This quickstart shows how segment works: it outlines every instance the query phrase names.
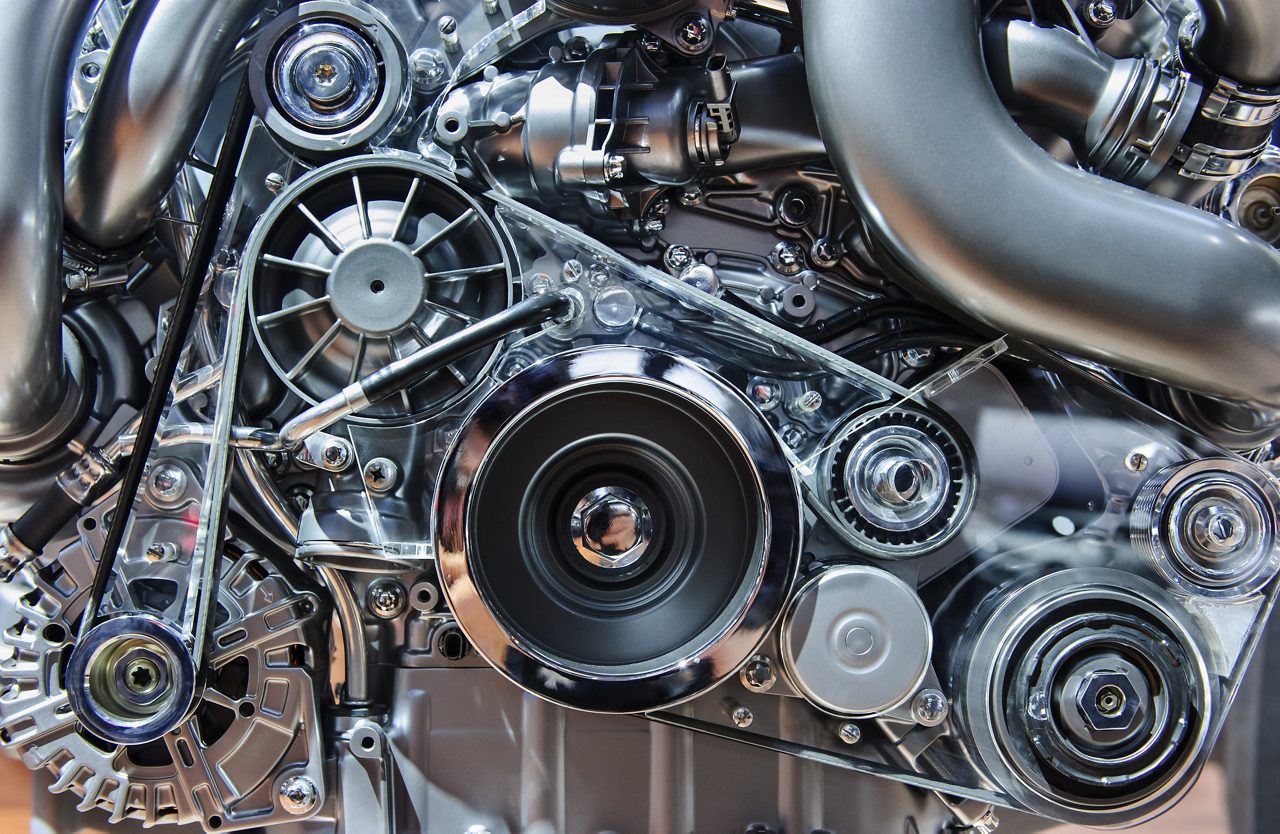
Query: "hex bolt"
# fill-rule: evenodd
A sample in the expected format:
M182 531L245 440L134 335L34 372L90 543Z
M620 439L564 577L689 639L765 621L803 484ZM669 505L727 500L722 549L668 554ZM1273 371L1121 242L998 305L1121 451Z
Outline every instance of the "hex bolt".
M807 433L803 427L795 424L789 424L782 426L779 430L779 435L785 444L790 448L794 450L799 449L804 443L807 437Z
M366 604L371 613L382 619L391 619L399 615L405 608L407 599L405 589L398 581L388 578L381 578L371 584L366 595Z
M287 182L284 176L277 172L272 172L267 174L264 180L264 184L269 193L278 194L286 187Z
M852 722L842 722L837 729L837 735L841 742L847 745L856 745L861 739L862 734L858 725Z
M1117 7L1114 0L1089 0L1085 7L1085 16L1090 24L1099 28L1105 28L1111 26L1117 20Z
M751 691L760 692L768 692L776 682L777 678L769 658L761 655L757 655L751 658L740 672L740 679L743 686Z
M460 48L460 44L458 28L458 22L453 16L445 15L438 20L438 29L442 44L449 53L456 53Z
M395 488L399 479L399 470L394 461L385 457L377 457L368 461L363 468L363 479L369 490L376 493L383 494L390 492Z
M449 78L449 68L448 61L440 50L429 48L422 48L414 51L410 57L410 63L412 70L412 82L421 92L433 92L443 86Z
M281 808L288 814L297 816L305 814L311 811L319 804L319 792L315 783L306 776L296 775L288 778L281 783L278 793Z
M912 714L917 722L927 727L933 727L942 723L946 718L949 712L949 704L944 694L937 689L926 689L919 692L912 703Z

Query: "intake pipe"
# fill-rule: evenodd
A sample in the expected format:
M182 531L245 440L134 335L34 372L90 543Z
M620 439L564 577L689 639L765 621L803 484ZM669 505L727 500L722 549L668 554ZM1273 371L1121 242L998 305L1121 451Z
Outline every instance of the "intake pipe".
M1212 70L1239 83L1264 88L1280 86L1280 3L1275 0L1200 0L1202 12L1201 34L1195 46L1196 55Z
M66 161L66 219L68 230L86 244L108 252L135 244L150 229L160 204L172 186L194 140L225 65L243 31L266 3L262 0L135 0L120 32L89 113Z
M804 30L810 88L820 128L835 165L888 252L933 295L995 329L1193 391L1252 404L1280 405L1280 254L1249 233L1201 211L1062 165L1043 152L1015 123L993 89L981 51L979 2L972 0L808 0Z
M11 460L32 456L67 428L78 412L79 390L64 360L61 325L63 177L63 144L69 73L93 5L92 0L15 0L4 4L5 17L0 30L0 76L8 79L0 88L0 213L0 459Z

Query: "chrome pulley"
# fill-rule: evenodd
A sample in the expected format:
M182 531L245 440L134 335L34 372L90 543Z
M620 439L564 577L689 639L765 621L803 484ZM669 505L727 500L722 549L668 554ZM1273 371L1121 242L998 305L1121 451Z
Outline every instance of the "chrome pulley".
M1136 499L1130 521L1132 541L1160 576L1187 593L1219 599L1237 598L1258 592L1273 579L1280 568L1280 549L1277 545L1276 517L1280 509L1280 492L1270 477L1255 467L1236 459L1207 459L1165 469L1151 478Z
M10 602L0 636L0 744L53 776L51 791L81 796L80 810L103 808L114 822L203 824L207 830L230 830L298 818L280 798L280 789L289 778L304 779L321 796L324 787L323 752L318 724L315 646L321 613L318 596L286 579L270 563L233 540L227 544L216 600L215 624L206 673L199 681L181 666L181 647L172 645L158 618L181 601L180 566L166 558L128 561L112 594L116 609L136 612L103 620L98 650L74 651L75 629L86 602L94 564L90 550L77 540L44 566L29 565L3 591ZM144 725L175 703L183 712L175 729L150 739ZM101 507L80 522L87 538L96 535ZM85 658L80 672L63 668L68 658ZM143 729L127 743L107 738Z
M286 188L258 225L246 249L246 268L251 270L251 309L257 341L274 370L290 389L312 405L340 391L360 377L434 343L509 306L511 292L509 256L495 226L478 203L425 162L407 157L383 155L350 158L316 170ZM414 417L440 408L461 394L484 368L491 354L480 352L453 362L391 398L367 408L360 419L381 420Z
M304 2L282 15L263 32L253 54L250 81L256 107L268 129L288 146L308 154L334 154L356 150L389 129L405 102L407 91L407 59L390 23L376 10L362 2L323 0Z
M838 529L855 547L879 556L904 557L926 553L949 541L959 530L970 512L977 491L975 462L969 443L957 426L939 416L911 409L893 408L855 417L836 433L823 467L828 500L837 515Z
M742 396L699 366L670 354L632 347L603 347L560 354L515 375L486 398L463 426L448 458L437 495L437 559L446 596L462 628L489 662L522 687L568 706L598 711L633 712L655 709L692 696L715 684L749 657L781 612L798 558L799 526L797 488L774 434Z
M978 629L962 673L961 710L982 760L1001 788L1038 813L1101 827L1149 814L1177 798L1188 785L1205 754L1219 696L1207 670L1207 660L1191 616L1157 587L1121 570L1077 568L1051 574L999 598L998 604Z

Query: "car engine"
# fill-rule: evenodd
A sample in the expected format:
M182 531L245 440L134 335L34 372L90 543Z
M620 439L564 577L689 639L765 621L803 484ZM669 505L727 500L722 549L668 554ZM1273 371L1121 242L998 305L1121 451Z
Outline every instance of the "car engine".
M56 829L324 832L992 833L1005 815L1027 831L1061 822L1112 828L1151 820L1184 797L1213 752L1277 594L1280 403L1280 5L1270 0L10 0L0 30L0 146L0 740L64 806Z

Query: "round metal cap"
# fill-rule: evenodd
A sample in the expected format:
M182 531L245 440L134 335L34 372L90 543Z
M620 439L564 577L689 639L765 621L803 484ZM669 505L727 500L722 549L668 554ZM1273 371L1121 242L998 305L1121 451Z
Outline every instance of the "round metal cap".
M827 570L808 582L796 596L784 620L781 638L782 658L791 679L804 696L823 709L841 715L859 718L883 713L915 694L928 670L932 651L932 630L927 612L914 590L892 574L867 566L845 566Z

